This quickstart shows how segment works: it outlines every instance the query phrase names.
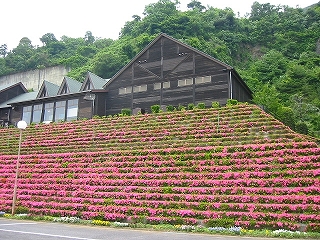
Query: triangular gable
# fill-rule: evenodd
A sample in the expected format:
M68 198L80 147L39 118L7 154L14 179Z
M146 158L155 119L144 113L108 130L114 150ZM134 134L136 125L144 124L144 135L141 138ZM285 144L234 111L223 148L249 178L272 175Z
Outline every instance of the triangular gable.
M59 88L59 86L50 82L44 80L40 89L38 93L37 98L41 98L48 97L56 96L58 92Z
M46 97L47 96L47 92L45 84L45 81L44 81L41 86L37 95L37 99L38 98Z
M192 60L190 54L185 54L184 48L188 52L195 52L201 56L209 61L214 62L218 65L225 69L234 70L231 66L219 60L214 58L209 55L194 48L182 42L167 35L168 34L161 33L150 43L135 57L127 64L106 83L103 87L106 87L116 79L120 75L134 64L137 62L136 66L140 68L141 75L143 74L160 78L160 68L147 69L143 69L143 64L144 60L144 56L148 56L150 54L154 54L152 50L154 48L160 47L162 37L166 42L170 41L174 44L178 44L182 48L176 54L180 54L181 58L179 61L173 62L167 62L163 70L165 74L170 74L168 73L176 71L180 68L183 68L185 65L190 64L191 60ZM159 63L161 60L161 56L154 56L159 58ZM160 62L159 65L160 67Z
M108 80L102 78L90 72L88 72L84 82L83 83L81 87L80 91L86 91L94 89L103 89L104 85L106 84Z
M23 82L19 82L11 85L4 85L0 86L0 95L3 91L4 92L18 86L20 87L22 91L26 93L27 91L28 93L28 91L22 83Z
M87 78L84 82L81 88L81 91L85 91L94 89L94 87L92 81L91 82L90 78Z
M6 85L0 86L0 103L6 102L8 100L20 95L28 92L27 90L21 82L18 83L10 85Z
M64 77L63 81L62 82L58 91L57 95L67 94L79 92L82 84L80 82L68 77Z

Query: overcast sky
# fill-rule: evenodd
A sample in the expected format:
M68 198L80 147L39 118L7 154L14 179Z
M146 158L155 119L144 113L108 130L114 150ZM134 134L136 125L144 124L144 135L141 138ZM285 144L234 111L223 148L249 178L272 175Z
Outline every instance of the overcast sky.
M33 45L41 45L40 37L47 33L53 33L58 40L64 35L75 38L85 36L86 31L91 31L94 37L117 39L120 31L126 21L131 21L133 15L143 16L144 7L151 3L157 2L157 0L90 0L86 1L82 0L1 0L0 23L0 45L7 44L9 50L17 46L21 38L27 37L31 40ZM217 8L223 9L227 7L231 7L237 15L238 11L242 17L251 10L251 6L254 0L199 0L204 6L208 5ZM260 4L265 3L270 3L274 5L288 5L291 7L299 7L303 8L318 2L317 0L257 0ZM192 0L180 0L180 10L187 10L187 4Z

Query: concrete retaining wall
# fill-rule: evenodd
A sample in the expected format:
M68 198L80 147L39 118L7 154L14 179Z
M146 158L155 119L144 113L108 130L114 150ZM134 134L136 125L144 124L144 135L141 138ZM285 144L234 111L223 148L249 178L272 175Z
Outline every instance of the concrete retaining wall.
M27 89L32 89L35 91L39 90L42 84L43 80L45 80L55 84L60 85L63 79L67 74L70 70L70 68L66 68L65 66L60 65L58 66L50 67L43 69L39 69L8 75L0 77L0 86L7 85L11 85L20 82L22 82Z

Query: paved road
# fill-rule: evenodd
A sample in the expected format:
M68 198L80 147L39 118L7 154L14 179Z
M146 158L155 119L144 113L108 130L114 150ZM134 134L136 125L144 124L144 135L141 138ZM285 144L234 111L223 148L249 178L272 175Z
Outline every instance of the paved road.
M38 222L22 220L15 220L0 218L0 240L58 240L70 239L77 240L126 240L130 239L143 240L207 240L226 240L245 239L250 239L244 237L236 236L224 236L173 232L163 232L142 230L138 230L122 228L113 228L92 226L76 225L59 223L49 222ZM260 240L265 238L249 238L252 240Z

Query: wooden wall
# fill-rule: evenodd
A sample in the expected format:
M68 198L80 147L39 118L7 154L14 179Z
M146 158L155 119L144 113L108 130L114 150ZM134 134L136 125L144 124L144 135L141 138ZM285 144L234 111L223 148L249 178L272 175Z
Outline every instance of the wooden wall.
M82 95L79 99L78 106L78 119L89 119L91 118L93 114L92 109L92 101L83 99L85 98Z
M10 115L10 113L11 109L9 108L2 108L4 109L0 109L0 127L3 126L3 125L6 121L7 123L9 119L8 120L8 115Z
M23 107L21 106L15 106L14 109L11 110L10 119L10 123L11 125L15 125L22 119L22 115Z

